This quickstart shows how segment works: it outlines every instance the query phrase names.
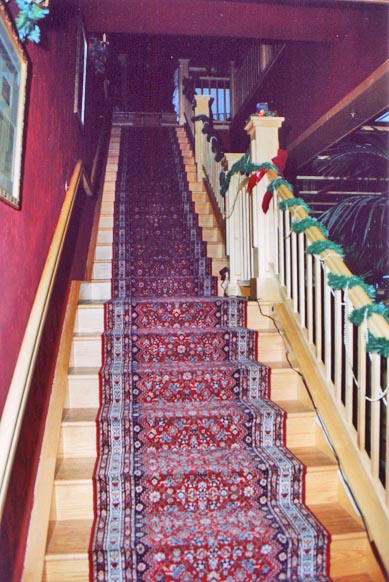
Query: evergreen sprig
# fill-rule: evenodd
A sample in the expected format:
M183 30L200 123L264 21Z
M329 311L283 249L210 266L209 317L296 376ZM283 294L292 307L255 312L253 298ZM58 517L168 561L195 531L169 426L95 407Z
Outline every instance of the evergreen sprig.
M306 253L314 255L319 255L326 250L333 251L343 259L344 255L344 251L342 247L332 241L328 240L318 240L320 241L315 241L308 246L306 250Z
M285 211L291 208L296 207L300 207L304 209L307 213L308 214L310 214L311 210L305 200L301 198L297 198L293 197L294 198L290 198L283 200L279 201L279 206L280 210Z
M308 216L298 221L293 221L291 225L292 232L299 234L311 227L315 227L319 229L322 234L327 237L329 235L328 231L320 221L313 217Z
M356 275L347 276L345 275L337 275L330 272L327 279L330 287L336 290L343 290L350 289L356 286L361 287L372 301L375 301L376 295L376 291L373 285L368 284L360 277Z
M365 319L369 317L374 313L381 315L389 324L389 312L388 308L384 303L380 302L380 303L367 304L360 308L353 310L349 316L349 319L354 325L359 326Z

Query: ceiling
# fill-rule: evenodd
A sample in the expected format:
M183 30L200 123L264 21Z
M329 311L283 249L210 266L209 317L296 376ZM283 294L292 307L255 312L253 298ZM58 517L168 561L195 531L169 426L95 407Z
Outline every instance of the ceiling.
M330 41L343 36L369 11L378 10L386 11L389 5L389 0L285 0L281 1L259 0L109 0L109 4L101 0L79 0L86 26L88 32L182 35L205 37L228 37L283 41Z

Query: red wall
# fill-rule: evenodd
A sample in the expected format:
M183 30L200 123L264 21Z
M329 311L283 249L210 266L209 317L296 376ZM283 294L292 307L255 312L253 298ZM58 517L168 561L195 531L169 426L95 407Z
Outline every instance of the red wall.
M0 267L1 271L0 344L0 359L2 368L0 378L0 414L5 401L33 300L65 195L65 183L69 182L76 160L81 158L90 166L94 153L103 103L101 83L88 69L87 110L85 133L81 133L78 121L73 113L77 14L67 2L53 3L50 16L43 21L41 27L43 36L41 45L25 44L30 62L22 186L22 210L17 210L0 201ZM42 424L45 414L61 322L70 279L82 277L95 200L88 198L81 191L61 268L61 276L54 288L55 299L44 332L42 345L27 407L26 421L23 428L5 511L0 530L0 580L19 580L32 496L32 486L41 437Z

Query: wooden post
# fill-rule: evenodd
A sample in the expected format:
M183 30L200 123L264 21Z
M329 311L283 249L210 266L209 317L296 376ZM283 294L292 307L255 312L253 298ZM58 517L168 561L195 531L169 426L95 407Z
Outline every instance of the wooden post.
M186 98L183 94L183 80L189 77L189 65L190 59L179 59L178 80L179 102L179 125L185 125L185 108L184 101Z
M267 179L265 176L252 192L252 236L253 274L251 295L258 298L261 284L264 280L273 277L274 250L276 242L274 228L274 205L271 205L266 215L262 209L262 202L266 191ZM279 144L278 131L284 121L283 117L260 117L253 114L245 128L251 139L250 147L251 161L257 164L268 162L277 155Z
M200 182L202 181L204 176L203 167L202 136L202 132L201 132L203 125L203 121L195 121L195 155L197 170L197 181ZM195 95L195 116L204 115L209 116L209 102L212 96L208 95Z

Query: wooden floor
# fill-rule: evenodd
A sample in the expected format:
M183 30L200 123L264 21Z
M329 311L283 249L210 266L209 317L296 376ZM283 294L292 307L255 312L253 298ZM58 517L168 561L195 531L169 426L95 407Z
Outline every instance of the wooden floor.
M96 417L99 395L99 368L101 364L101 334L103 330L103 302L110 297L110 263L112 256L112 219L115 181L118 162L120 131L117 127L112 134L105 180L92 281L81 284L78 304L75 315L68 374L66 380L63 411L56 458L54 482L49 493L47 489L43 498L52 500L47 526L38 522L37 526L48 532L43 547L35 551L26 564L25 582L86 582L89 578L88 550L93 516L93 495L92 478L96 457ZM258 330L258 359L272 367L271 398L287 412L286 433L287 446L306 467L305 500L312 513L318 518L330 534L330 573L334 582L383 582L384 578L373 555L361 518L357 515L343 484L335 457L325 437L313 406L300 375L291 368L286 357L285 338L279 334L271 318L276 314L277 304L271 301L261 303L261 312L256 301L248 304L248 327ZM193 158L183 129L178 129L178 136L184 156L188 178L199 217L199 223L203 226L215 275L226 264L225 249L203 185L196 182Z

